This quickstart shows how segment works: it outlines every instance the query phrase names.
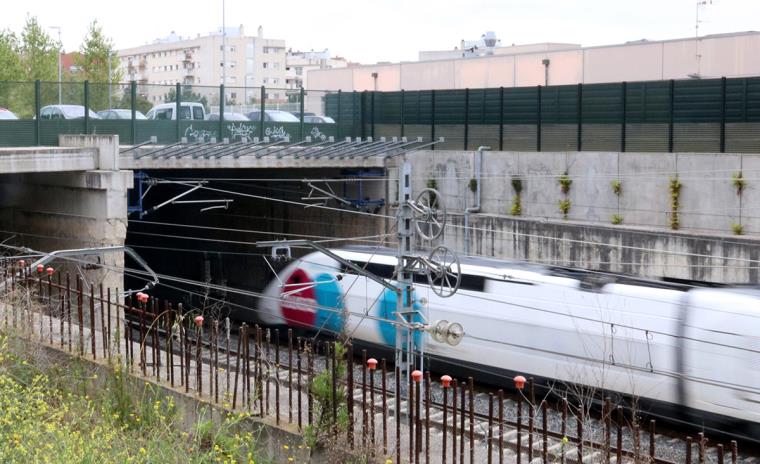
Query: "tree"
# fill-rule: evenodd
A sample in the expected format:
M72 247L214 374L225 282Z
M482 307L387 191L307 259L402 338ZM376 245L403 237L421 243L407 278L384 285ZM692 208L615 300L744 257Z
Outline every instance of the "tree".
M20 57L18 38L13 32L7 31L0 31L0 107L6 107L18 114L24 112L29 113L28 105L24 105L20 98L19 89L25 85L11 81L19 81L23 80L23 74Z
M118 87L110 84L120 82L122 77L118 64L118 58L111 39L105 36L101 27L95 19L89 26L88 31L80 48L80 53L76 60L79 71L76 76L79 80L90 80L90 107L98 109L103 109L111 106L114 99L114 90Z
M34 16L27 16L27 20L21 35L20 53L21 57L21 63L24 80L32 81L37 79L45 81L57 81L58 58L58 54L60 50L60 44L52 39L42 28Z
M20 47L18 37L11 31L5 30L0 32L0 81L18 81L23 79L23 73L20 56Z
M131 109L131 91L129 87L123 88L123 93L118 102L114 104L114 108ZM135 102L136 110L145 113L151 109L153 105L149 100L142 95L138 94L137 93Z
M181 95L181 101L188 102L200 102L204 107L208 107L208 99L204 96L197 93L192 92L192 88L189 86L182 86ZM176 101L176 90L172 86L164 97L164 101L167 103L174 102Z

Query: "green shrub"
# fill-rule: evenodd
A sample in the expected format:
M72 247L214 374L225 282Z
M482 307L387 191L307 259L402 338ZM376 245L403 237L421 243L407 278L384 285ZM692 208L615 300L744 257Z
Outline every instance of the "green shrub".
M613 225L617 225L622 224L623 220L623 218L622 216L618 214L614 214L611 221Z
M737 235L743 235L744 233L743 225L739 223L732 223L731 227L734 234Z
M558 204L560 212L563 214L563 218L567 220L569 209L570 211L571 205L571 201L568 199L561 199L563 200L559 200Z

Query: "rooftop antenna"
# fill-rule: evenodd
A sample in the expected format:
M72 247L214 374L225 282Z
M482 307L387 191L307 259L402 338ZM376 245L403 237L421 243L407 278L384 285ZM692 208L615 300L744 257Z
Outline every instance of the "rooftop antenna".
M697 66L697 69L695 74L690 75L690 77L698 79L701 78L701 56L700 49L699 32L700 18L699 20L700 7L712 4L712 0L699 0L696 2L695 37L695 54Z

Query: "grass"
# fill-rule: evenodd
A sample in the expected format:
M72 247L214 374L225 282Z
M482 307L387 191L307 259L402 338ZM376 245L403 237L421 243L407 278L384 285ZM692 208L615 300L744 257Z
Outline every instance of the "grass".
M125 380L126 375L117 368L105 379L99 379L96 373L81 363L68 357L56 360L41 359L29 350L29 344L23 344L14 337L0 334L0 463L166 463L261 462L254 447L256 437L241 424L248 414L229 414L214 422L202 414L194 424L184 424L172 397L161 393L158 388L146 383L140 389Z

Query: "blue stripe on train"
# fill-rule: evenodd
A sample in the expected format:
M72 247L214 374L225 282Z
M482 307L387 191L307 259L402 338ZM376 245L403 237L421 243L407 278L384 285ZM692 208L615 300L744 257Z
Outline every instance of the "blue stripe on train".
M315 330L327 330L332 333L339 333L343 331L345 322L344 307L342 295L340 288L335 280L335 276L326 273L315 276L315 292L318 308L315 320Z
M397 320L396 312L397 298L397 294L393 291L389 289L385 289L381 300L378 305L377 316L381 319L393 321ZM384 343L389 346L394 347L396 342L396 326L390 322L378 320L378 330ZM414 297L413 309L419 312L422 308ZM421 335L419 331L415 335L415 344L419 345ZM416 314L412 321L416 322L422 322L422 318Z

